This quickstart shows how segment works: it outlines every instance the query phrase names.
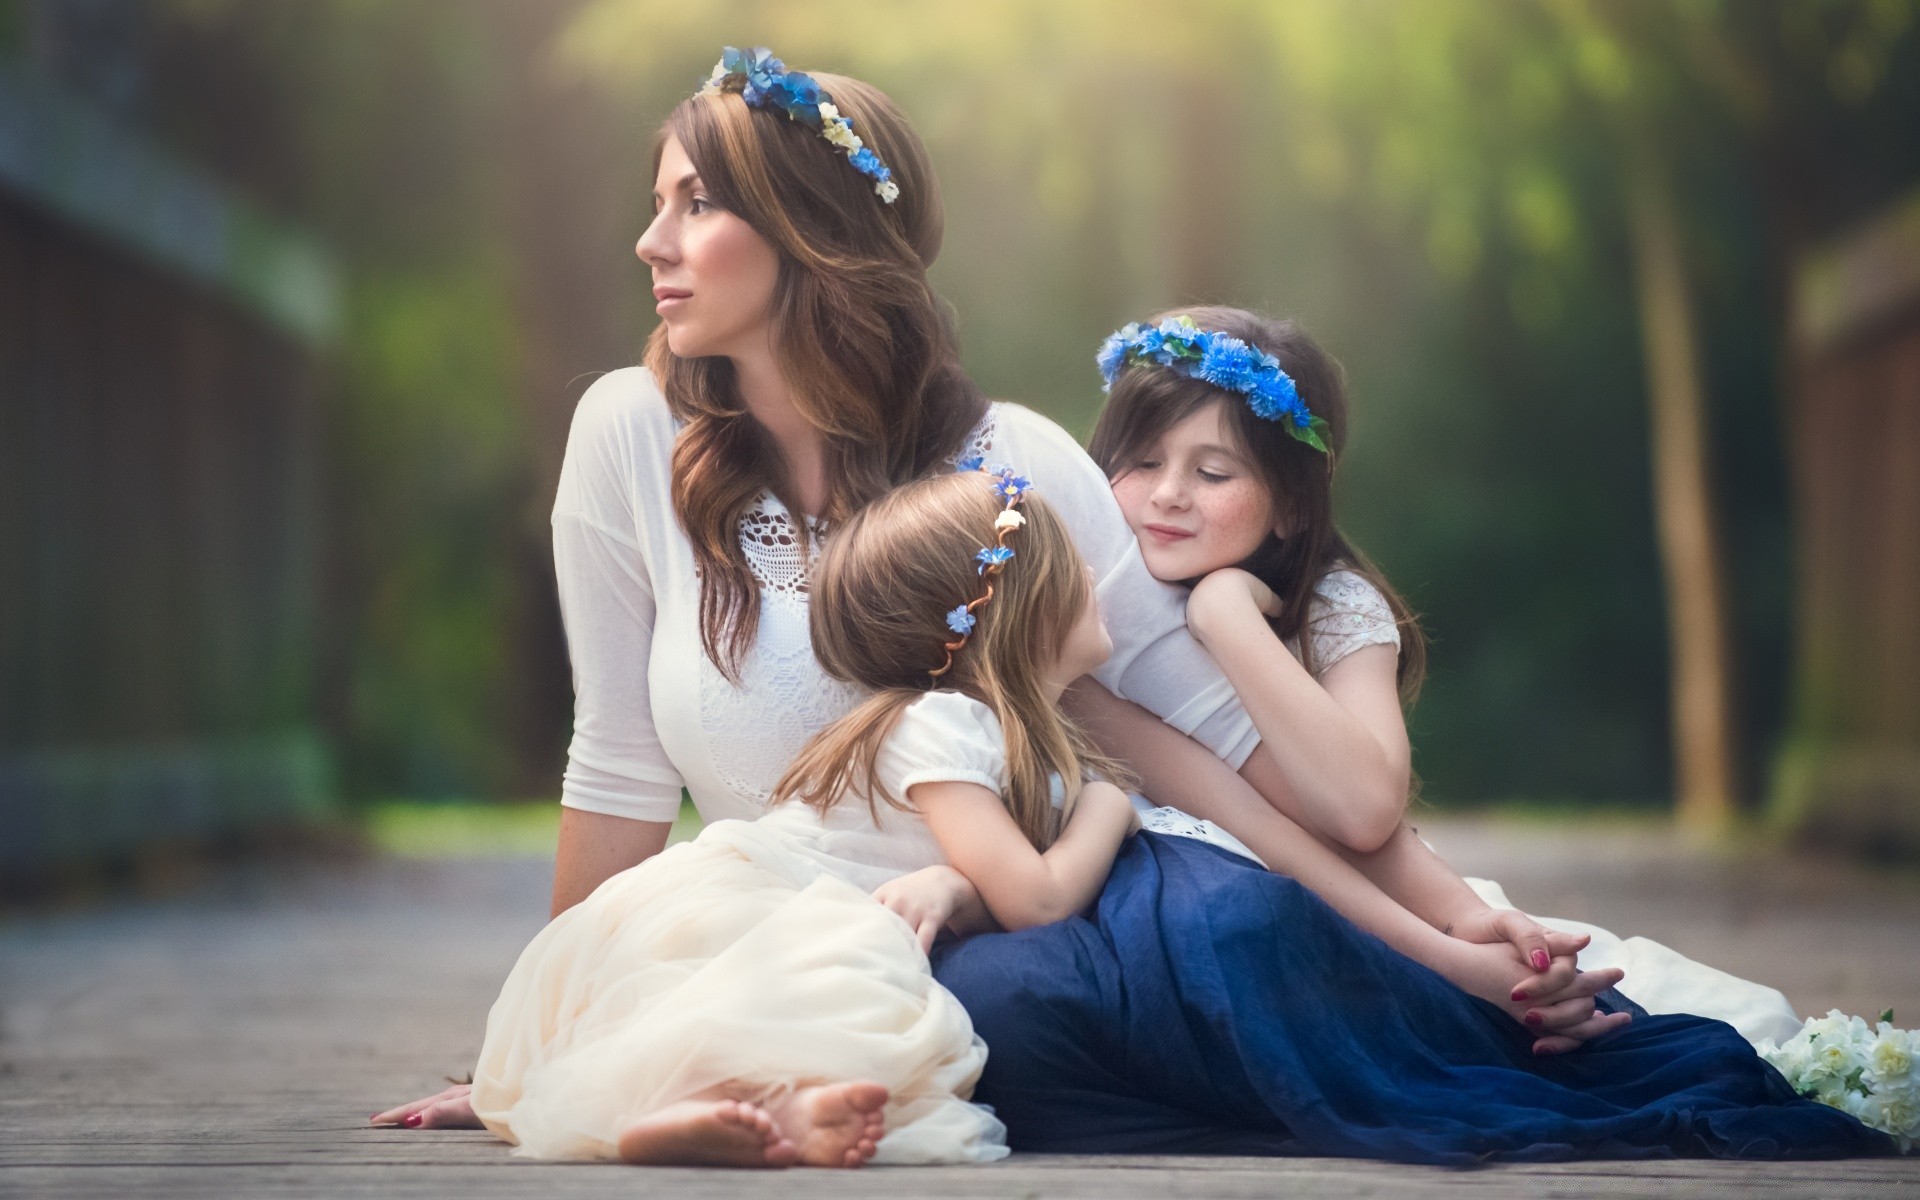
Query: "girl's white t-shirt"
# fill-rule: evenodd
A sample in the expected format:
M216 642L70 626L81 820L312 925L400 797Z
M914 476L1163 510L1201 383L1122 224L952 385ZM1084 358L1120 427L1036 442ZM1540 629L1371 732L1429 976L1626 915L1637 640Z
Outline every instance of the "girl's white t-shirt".
M575 687L575 725L563 787L563 805L652 822L675 817L684 785L705 821L758 818L773 784L807 739L860 701L859 689L826 676L811 652L807 603L808 555L784 506L766 494L740 523L743 549L761 588L761 624L734 683L701 650L698 585L693 553L671 504L671 454L678 427L649 371L632 367L605 375L588 390L575 411L553 512L556 574ZM1053 422L1019 405L997 401L957 453L1015 467L1062 517L1098 581L1097 594L1115 651L1094 677L1117 694L1140 703L1238 769L1260 738L1226 678L1184 626L1185 591L1151 578L1102 473L1073 438Z
M784 847L807 858L817 866L869 891L893 878L947 861L920 814L911 805L907 790L916 784L956 781L974 783L1002 795L1006 785L1005 740L999 721L986 704L954 691L932 691L908 704L882 745L875 764L879 782L898 805L856 790L822 813L796 800L777 806L756 824L783 836Z

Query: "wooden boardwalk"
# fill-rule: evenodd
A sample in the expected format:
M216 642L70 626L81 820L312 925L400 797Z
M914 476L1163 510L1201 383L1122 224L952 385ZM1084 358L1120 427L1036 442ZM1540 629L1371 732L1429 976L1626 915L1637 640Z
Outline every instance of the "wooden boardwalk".
M378 859L347 864L272 864L225 870L166 900L13 917L0 925L0 1197L270 1197L717 1196L1188 1197L1711 1195L1841 1198L1920 1195L1920 1158L1794 1165L1669 1162L1439 1170L1352 1161L1019 1156L995 1167L811 1172L637 1171L617 1166L527 1164L481 1133L372 1130L363 1121L374 1109L437 1088L442 1075L466 1070L497 984L543 915L549 867L538 860L405 862ZM1425 832L1463 869L1500 878L1520 904L1660 938L1709 962L1780 985L1803 1011L1898 1009L1905 1024L1920 1023L1920 879L1702 852L1649 830L1584 834L1519 826L1436 823Z

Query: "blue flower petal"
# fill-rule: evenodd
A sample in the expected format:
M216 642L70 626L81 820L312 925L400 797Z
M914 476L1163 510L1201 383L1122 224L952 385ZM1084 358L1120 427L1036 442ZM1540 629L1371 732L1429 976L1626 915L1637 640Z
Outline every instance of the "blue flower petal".
M966 635L975 627L976 619L967 609L966 605L961 605L946 614L946 623L948 628L957 635Z

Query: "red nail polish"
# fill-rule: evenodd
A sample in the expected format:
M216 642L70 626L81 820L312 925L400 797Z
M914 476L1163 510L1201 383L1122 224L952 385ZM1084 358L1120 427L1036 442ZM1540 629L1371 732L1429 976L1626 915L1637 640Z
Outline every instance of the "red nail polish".
M1532 952L1530 961L1535 971L1545 971L1550 965L1549 956L1543 950L1536 950Z
M1516 989L1511 994L1511 999L1516 1002L1526 1002L1530 997L1529 993L1524 990Z
M1544 1024L1544 1019L1541 1013L1536 1010L1527 1012L1523 1019L1528 1026L1538 1028Z
M405 1118L402 1124L406 1127L411 1128L418 1127L422 1122L423 1117L419 1114L414 1114Z

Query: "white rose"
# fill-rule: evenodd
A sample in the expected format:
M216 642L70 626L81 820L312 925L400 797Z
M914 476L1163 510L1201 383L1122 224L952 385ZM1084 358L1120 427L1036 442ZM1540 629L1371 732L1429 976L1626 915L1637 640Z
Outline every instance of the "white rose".
M1882 1090L1904 1082L1911 1076L1914 1058L1910 1035L1905 1031L1888 1028L1872 1042L1865 1055L1866 1063L1862 1080L1877 1090Z

